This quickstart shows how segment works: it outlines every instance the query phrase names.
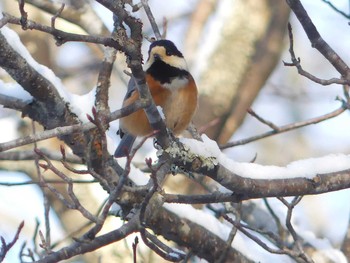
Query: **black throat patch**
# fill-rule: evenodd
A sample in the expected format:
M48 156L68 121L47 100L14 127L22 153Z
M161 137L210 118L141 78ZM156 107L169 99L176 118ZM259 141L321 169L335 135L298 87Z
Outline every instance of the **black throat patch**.
M168 64L160 60L156 60L147 70L146 73L150 74L154 79L158 81L162 84L171 83L173 79L178 78L188 78L189 74L188 71L171 66Z

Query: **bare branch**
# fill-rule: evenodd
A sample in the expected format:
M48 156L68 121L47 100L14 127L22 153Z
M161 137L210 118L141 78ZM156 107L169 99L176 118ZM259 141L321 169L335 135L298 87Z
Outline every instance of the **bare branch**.
M26 29L36 30L50 34L54 37L58 46L63 44L67 42L82 42L100 44L114 48L121 51L125 51L120 43L116 42L113 38L109 37L94 36L90 35L85 35L70 33L51 27L40 24L30 20L28 20L26 25ZM5 13L3 18L9 23L18 25L22 25L21 20L9 14Z
M17 1L19 2L19 8L21 15L20 23L22 27L23 30L26 30L27 28L27 19L28 15L26 11L24 9L25 2L26 1L22 0Z
M165 152L171 152L172 163L181 167L185 170L190 172L204 174L208 176L220 184L233 192L232 196L236 196L236 201L240 201L255 198L267 197L290 196L317 194L345 189L350 187L350 183L349 176L350 170L340 171L322 174L315 174L313 178L306 178L302 177L279 179L253 179L235 174L227 168L219 164L215 164L216 160L208 158L191 153L189 149L185 149L182 145L180 149L175 150L176 146L173 145L171 148L165 150ZM203 163L204 161L210 164L204 165L197 165Z
M68 246L63 248L56 252L54 252L42 259L35 262L37 263L53 263L61 261L72 257L77 255L82 254L93 251L107 245L120 240L133 233L137 231L138 227L137 217L134 218L119 228L106 234L97 237L89 242L75 242Z
M333 66L340 74L346 81L350 80L350 71L348 66L340 56L327 44L321 36L299 0L285 0L290 7L296 16L303 27L312 45L312 47L317 49Z
M312 263L313 263L313 261L305 252L303 248L301 239L300 238L296 232L291 222L292 214L294 207L302 200L302 196L297 196L293 198L293 199L290 203L285 200L285 199L281 197L277 198L287 207L286 225L293 238L295 246L294 246L297 251L296 253L298 253L300 258L302 258L305 262Z
M161 35L158 27L154 17L148 3L148 0L141 0L143 7L146 13L153 30L154 33L157 40L159 40L161 39Z
M279 131L279 127L271 122L266 120L253 111L251 108L247 110L248 113L257 119L261 122L265 124L271 128L275 131L277 132Z
M2 262L3 261L5 257L8 252L18 240L19 236L21 231L24 226L24 221L22 221L18 227L15 235L13 239L10 243L6 244L6 243L5 239L1 236L1 241L0 258L0 262Z
M50 202L49 204L47 189L44 188L42 191L43 195L43 199L45 227L46 232L45 239L40 230L39 231L39 236L41 240L41 244L38 245L43 248L47 254L51 253L51 247L50 249L51 243L51 230L49 217L50 207ZM37 156L34 161L35 161L35 166L38 177L40 181L40 184L43 185L45 184L43 176L41 172L39 163L39 159L38 154ZM34 121L31 122L32 128L33 134L36 134L36 131ZM38 152L37 144L38 143L34 143L34 152Z
M0 160L2 161L6 160L11 161L32 160L36 160L35 159L37 156L34 151L30 150L20 150L18 151L0 152ZM62 159L62 155L57 151L53 151L48 149L42 148L39 149L51 160L57 161L61 161ZM83 163L81 159L77 156L70 153L68 153L65 159L66 162L77 164L81 164Z
M210 194L196 195L192 195L170 194L162 194L165 202L168 203L174 203L193 204L207 204L212 203L231 202L235 202L237 201L237 197L231 193L227 193L215 192Z
M83 29L88 33L94 35L106 35L110 33L107 28L95 12L93 8L90 3L86 2L79 2L79 4L84 3L82 7L81 5L78 9L71 6L65 6L64 12L59 15L61 19L63 19L81 27ZM26 2L44 11L53 15L57 14L57 10L58 10L63 6L58 3L48 1L38 0L26 0ZM91 23L92 20L95 23Z
M65 5L66 4L62 3L61 7L57 12L51 19L51 27L54 28L55 28L55 24L56 20L61 14L65 6Z
M42 183L43 182L30 180L29 181L19 182L14 183L8 182L0 182L0 186L6 186L10 187L15 186L25 186L33 184L41 186L43 186ZM96 180L72 180L72 183L77 184L89 184L99 182ZM64 181L60 180L45 180L46 183L51 184L68 184Z
M226 242L226 247L224 251L220 257L218 261L218 263L222 263L226 262L226 260L227 254L229 250L236 235L238 228L237 228L234 226L233 226L230 233L228 238ZM238 203L237 207L238 208L234 210L234 215L235 219L233 219L237 222L240 222L241 220L241 213L242 203Z
M347 105L343 103L343 106L336 110L327 114L307 120L293 123L286 125L278 127L277 128L276 126L277 130L273 130L262 134L250 137L246 139L239 140L225 144L220 146L220 149L226 149L228 148L246 144L255 141L272 136L273 135L282 133L293 130L313 124L315 124L337 117L348 109Z
M78 124L68 126L58 127L51 130L47 130L42 132L35 135L31 135L18 139L4 143L0 143L0 152L15 148L21 146L47 139L54 137L66 135L74 133L79 131L82 132L90 130L96 127L94 123L88 122L90 123ZM142 101L136 101L135 103L114 112L110 114L108 120L111 121L115 120L119 118L127 115L145 106Z
M138 237L136 236L132 245L133 253L133 263L137 263L137 249L138 241Z
M297 69L299 74L311 80L316 83L326 86L326 85L337 84L346 85L344 84L349 84L349 80L343 79L333 78L328 80L322 79L319 78L305 71L302 67L300 62L300 58L297 59L294 52L293 45L293 37L292 28L290 23L288 23L288 27L290 46L289 50L291 57L292 63L283 62L285 66L295 66Z
M71 200L68 200L60 193L53 187L49 184L47 184L43 179L43 183L45 187L48 187L51 192L68 208L78 210L82 215L88 219L93 222L98 222L98 219L82 206L79 200L75 194L73 190L73 184L71 178L67 177L65 174L58 170L44 154L38 149L36 149L36 153L42 158L46 161L47 165L41 164L39 165L46 170L48 169L55 173L58 176L68 184L67 190L69 196Z
M280 249L278 248L273 248L269 246L265 243L257 236L251 233L251 232L247 230L245 225L243 225L240 223L233 220L228 216L227 215L223 215L223 218L239 229L242 233L255 242L267 251L274 254L283 254L290 255L294 257L294 252L287 248Z
M336 12L340 14L345 17L345 18L350 19L350 15L337 8L337 7L333 5L331 1L327 0L320 0L322 1L330 6L332 10L333 9Z
M160 256L166 260L173 262L178 262L182 260L187 255L184 253L180 253L176 252L169 247L164 244L154 236L149 233L144 229L146 228L142 228L140 231L141 236L143 241L146 245Z

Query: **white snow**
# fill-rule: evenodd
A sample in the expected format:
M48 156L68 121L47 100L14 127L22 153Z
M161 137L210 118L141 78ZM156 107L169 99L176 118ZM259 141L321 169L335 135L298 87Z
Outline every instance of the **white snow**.
M69 103L71 110L84 122L88 121L86 114L91 114L91 110L94 105L96 89L93 89L88 93L84 95L77 95L69 93L64 86L59 78L55 75L53 71L47 67L36 62L27 49L23 44L20 39L17 33L5 26L0 30L0 31L5 37L10 44L28 63L31 66L40 74L50 82L52 83L59 93L64 100ZM0 93L7 95L12 95L17 98L27 99L30 98L28 94L20 85L16 84L6 84L1 81L0 87L4 86L8 89L0 89ZM8 90L11 88L11 91Z
M150 177L143 172L138 168L133 165L133 163L132 162L130 168L131 168L128 178L132 180L136 185L146 185L150 179ZM124 157L122 158L118 158L118 162L122 167L126 167L125 166L127 159L128 158Z
M232 226L224 222L220 221L211 214L206 211L196 209L190 205L176 204L169 204L165 203L163 207L172 212L183 218L190 220L195 223L198 224L207 229L225 241L227 240L230 232L232 228ZM257 246L255 242L245 236L245 235L238 231L231 246L233 247L255 262L268 263L275 262L286 263L293 262L288 256L282 255L271 254L259 246ZM264 237L257 235L258 237L271 247L274 248L274 246L267 240ZM186 229L184 224L183 231L188 231L191 229Z
M94 107L95 103L96 88L93 88L91 91L83 95L79 95L73 94L70 95L70 108L79 118L83 123L89 122L87 115L88 113L91 117L92 115L92 108Z
M0 29L1 32L15 51L19 53L28 63L31 66L40 74L54 85L58 91L61 97L65 99L68 103L69 101L69 96L64 87L60 79L54 74L52 70L45 66L40 64L33 59L33 58L27 49L23 44L20 39L17 33L14 31L5 26L4 27Z
M221 152L216 142L209 139L206 135L202 135L203 142L198 141L191 139L182 138L181 141L189 147L193 153L206 157L215 157L221 165L238 175L242 177L257 179L279 179L303 177L312 178L319 174L334 172L350 169L350 156L343 154L331 154L323 157L300 160L293 162L284 167L271 165L261 165L256 163L240 162L236 162L233 160L228 158L225 154Z
M26 101L32 100L32 96L17 83L13 82L9 83L5 83L4 81L0 80L0 92L1 94L13 97Z
M18 138L18 123L11 115L10 117L4 118L0 118L0 127L7 127L1 129L0 143L2 143L10 141Z

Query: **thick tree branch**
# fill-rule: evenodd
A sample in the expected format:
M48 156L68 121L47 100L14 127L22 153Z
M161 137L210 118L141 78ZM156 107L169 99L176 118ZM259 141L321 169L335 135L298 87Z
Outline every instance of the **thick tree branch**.
M203 174L208 176L220 184L233 192L232 195L236 197L235 203L236 202L249 199L266 197L295 196L318 194L350 188L350 170L346 170L323 174L315 174L312 179L304 178L302 174L298 177L294 178L278 179L254 179L243 177L231 171L227 168L219 164L215 164L215 158L212 159L199 156L183 148L179 152L172 148L164 150L167 152L171 152L172 162L187 171Z

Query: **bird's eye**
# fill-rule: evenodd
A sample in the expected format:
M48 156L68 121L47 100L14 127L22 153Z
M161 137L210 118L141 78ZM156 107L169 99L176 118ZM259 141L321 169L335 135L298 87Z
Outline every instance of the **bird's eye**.
M166 54L167 56L171 56L173 54L168 50L166 50Z

